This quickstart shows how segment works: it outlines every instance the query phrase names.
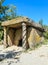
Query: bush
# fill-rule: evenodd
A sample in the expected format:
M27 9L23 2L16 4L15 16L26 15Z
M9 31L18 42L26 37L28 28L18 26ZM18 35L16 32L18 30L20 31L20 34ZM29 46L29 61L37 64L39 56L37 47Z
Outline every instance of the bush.
M3 40L3 31L0 31L0 41Z
M47 40L48 38L48 31L47 31L44 33L44 36Z

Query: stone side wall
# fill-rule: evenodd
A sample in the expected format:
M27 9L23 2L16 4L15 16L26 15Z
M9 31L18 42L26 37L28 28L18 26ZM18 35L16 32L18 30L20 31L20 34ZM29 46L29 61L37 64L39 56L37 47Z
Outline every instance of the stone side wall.
M31 27L32 28L28 28L28 40L29 46L30 48L34 47L37 43L40 43L42 38L41 35L39 35L42 33L37 30ZM39 34L39 33L40 33L40 34Z
M8 32L8 36L7 34L8 40L8 45L11 46L14 44L14 30L13 29L9 29Z

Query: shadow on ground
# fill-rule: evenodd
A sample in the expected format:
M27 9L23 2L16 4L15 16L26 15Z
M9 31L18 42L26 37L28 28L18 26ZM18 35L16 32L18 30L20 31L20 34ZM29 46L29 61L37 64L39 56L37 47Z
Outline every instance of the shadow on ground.
M8 51L4 53L1 53L0 56L0 61L4 60L5 59L9 59L13 58L14 60L15 57L20 55L21 53L21 51L18 52L14 51ZM18 59L17 57L16 59Z

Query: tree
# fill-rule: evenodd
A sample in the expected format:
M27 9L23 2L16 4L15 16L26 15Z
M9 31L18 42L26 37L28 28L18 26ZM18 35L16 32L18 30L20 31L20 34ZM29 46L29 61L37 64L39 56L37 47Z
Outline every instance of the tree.
M5 11L9 8L7 6L3 6L3 2L6 0L0 0L0 21L4 20L3 16L4 18L5 15Z
M47 40L48 38L48 26L46 25L44 25L45 33L44 31L44 36Z
M10 9L6 10L6 16L11 16L7 18L12 19L16 17L16 6L15 6L11 4L10 6L9 4L8 8Z
M0 0L0 21L3 21L17 17L16 16L16 7L14 5L4 6L3 5L3 4L5 0Z
M12 19L16 17L16 7L13 5L6 6L8 5L4 6L3 3L6 1L4 0L0 0L0 40L4 39L3 38L3 27L1 26L1 22L7 20Z
M42 18L39 22L40 25L43 26L43 21Z

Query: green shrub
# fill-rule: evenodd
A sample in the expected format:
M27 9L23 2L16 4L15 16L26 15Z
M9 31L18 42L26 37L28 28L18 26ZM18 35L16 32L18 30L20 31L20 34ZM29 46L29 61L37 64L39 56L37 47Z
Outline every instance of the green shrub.
M3 40L3 31L0 31L0 41Z
M47 40L48 38L48 31L47 31L44 33L44 36Z

